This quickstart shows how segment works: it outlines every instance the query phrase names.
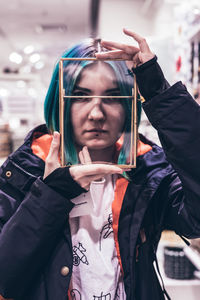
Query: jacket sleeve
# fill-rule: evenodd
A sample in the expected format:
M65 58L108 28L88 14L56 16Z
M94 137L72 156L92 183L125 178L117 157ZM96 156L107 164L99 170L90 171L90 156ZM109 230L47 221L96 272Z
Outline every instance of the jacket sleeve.
M72 209L73 205L71 202L46 184L39 178L32 178L30 182L30 176L18 168L13 168L11 174L7 167L11 167L9 161L1 171L0 182L0 222L1 227L0 240L0 295L6 298L15 298L20 299L21 296L31 283L43 270L49 258L66 223L69 211ZM26 188L29 181L30 188Z
M160 91L158 86L151 89L151 93L148 95L148 87L145 88L147 101L143 105L144 110L149 120L155 129L157 129L160 140L168 160L175 170L174 174L168 183L167 190L164 187L163 194L168 195L168 206L166 211L165 226L170 229L175 230L178 234L183 235L189 238L195 238L200 236L200 161L199 157L200 149L200 137L199 133L200 123L200 107L191 96L184 85L180 81L172 86L167 85L163 75L160 87ZM142 70L140 76L139 89L141 84L149 85L142 80ZM153 67L155 72L157 63L155 62Z

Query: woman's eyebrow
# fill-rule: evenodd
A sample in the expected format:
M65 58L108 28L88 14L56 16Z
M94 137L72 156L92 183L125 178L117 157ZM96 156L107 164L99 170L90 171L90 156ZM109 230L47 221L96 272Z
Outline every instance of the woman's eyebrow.
M74 90L80 90L81 91L90 93L91 91L91 90L77 85L74 87Z
M78 91L76 90L80 91L88 93L89 93L93 92L89 89L76 85L74 88L74 91ZM104 93L106 94L110 93L109 94L115 93L117 93L115 92L120 93L120 89L118 87L116 88L106 89Z
M120 90L119 88L111 88L113 89L108 89L104 92L109 93L114 93L118 92L119 94Z

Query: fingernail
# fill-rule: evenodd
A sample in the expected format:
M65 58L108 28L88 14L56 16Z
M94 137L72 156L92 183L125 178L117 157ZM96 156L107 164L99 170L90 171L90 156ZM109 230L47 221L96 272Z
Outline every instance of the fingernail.
M123 172L123 170L121 169L117 171L117 173L122 174Z
M59 134L60 136L59 132L55 131L54 130L53 137L55 139L59 139Z

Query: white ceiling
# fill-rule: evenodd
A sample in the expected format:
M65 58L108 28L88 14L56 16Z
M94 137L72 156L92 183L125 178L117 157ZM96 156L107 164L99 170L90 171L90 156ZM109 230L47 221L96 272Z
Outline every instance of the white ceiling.
M16 52L24 56L23 49L29 45L33 45L35 49L34 51L40 54L42 59L45 63L47 68L49 63L52 67L52 60L55 60L71 43L89 35L90 30L89 25L90 15L89 17L90 0L36 0L10 0L8 1L0 0L0 45L1 49L0 62L0 73L5 68L16 69L27 63L29 57L25 57L23 63L19 65L9 62L9 56L11 52Z
M57 59L66 48L83 38L90 36L91 32L91 2L96 0L7 0L0 0L0 46L1 50L0 61L0 81L4 75L4 71L7 67L11 72L18 71L25 76L28 71L24 66L31 68L31 74L35 74L40 75L46 87L49 80L50 75L52 71L52 67ZM137 28L134 23L131 10L127 8L129 5L133 8L133 13L138 14L137 24L140 24L140 19L149 29L152 24L151 19L155 14L156 10L165 0L100 0L100 18L101 23L104 27L104 31L110 31L109 25L111 22L113 27L123 21L118 19L118 15L123 15L126 27L126 19L130 19L132 28ZM46 66L40 70L35 69L35 65L29 62L30 55L24 54L24 48L29 45L34 46L34 53L39 53L42 61ZM9 56L12 52L16 52L23 56L23 60L21 64L14 63L9 60ZM123 14L123 7L126 7L126 13ZM134 7L137 7L138 13L134 11ZM113 9L110 14L109 7ZM117 15L116 12L117 10L120 10ZM109 11L109 15L105 13ZM129 10L129 16L127 13Z
M10 62L9 57L10 53L14 51L23 55L23 49L28 45L34 45L35 51L41 55L41 59L44 60L47 68L49 63L52 67L52 60L54 60L71 44L85 37L89 36L91 31L90 24L90 10L91 2L97 0L7 0L9 1L0 0L0 45L1 49L0 62L0 72L5 68L16 69L27 63L28 57L25 57L24 60L20 66ZM118 2L125 3L139 3L145 10L152 2L158 2L158 0L100 0L100 3L104 1L104 6L112 2L116 4L116 10Z

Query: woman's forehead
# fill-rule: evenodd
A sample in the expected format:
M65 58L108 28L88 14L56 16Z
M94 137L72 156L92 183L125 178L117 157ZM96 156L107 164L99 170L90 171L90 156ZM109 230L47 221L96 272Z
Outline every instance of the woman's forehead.
M79 78L79 82L81 81L85 81L91 79L94 81L95 79L98 80L98 79L101 80L105 81L106 80L110 82L116 83L117 81L116 75L114 71L111 66L107 63L98 61L98 62L93 63L88 65L82 70Z

